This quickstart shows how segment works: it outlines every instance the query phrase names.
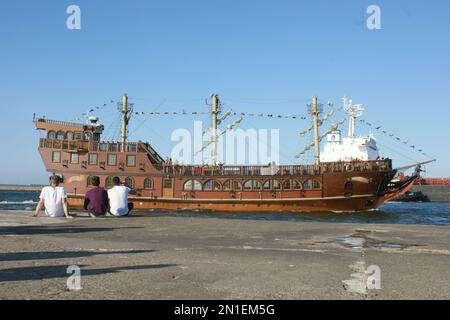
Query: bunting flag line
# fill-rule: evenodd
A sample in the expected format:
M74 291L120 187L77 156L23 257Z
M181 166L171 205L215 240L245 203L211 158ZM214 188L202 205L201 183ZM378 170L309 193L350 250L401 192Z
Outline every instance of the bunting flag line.
M415 145L409 144L410 140L404 140L399 137L398 137L393 133L391 133L385 129L381 130L384 127L380 126L378 126L374 129L389 137L397 141L406 145L415 151L421 153L422 155L432 159L434 158L430 156L424 152L423 153L423 149L416 147ZM368 126L372 128L373 124L363 119L358 120L362 123L366 124Z
M73 122L77 122L86 120L86 119L89 115L91 113L95 111L98 111L110 105L114 105L117 103L119 103L118 100L112 100L112 98L109 102L105 102L105 103L94 106L89 109L89 111L82 113L80 117L73 119Z
M218 119L222 121L229 116L234 115L234 116L249 117L273 118L280 119L298 119L305 120L308 118L303 115L289 115L275 114L253 113L246 113L232 112L230 111L225 114L223 119ZM145 115L161 116L168 115L203 115L210 114L210 112L185 112L187 111L177 112L171 111L169 112L135 112L135 114L140 116Z

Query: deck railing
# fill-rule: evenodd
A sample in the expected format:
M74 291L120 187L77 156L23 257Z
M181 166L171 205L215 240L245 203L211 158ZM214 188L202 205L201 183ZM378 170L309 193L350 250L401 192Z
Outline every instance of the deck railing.
M120 142L92 142L92 147L91 145L90 151L105 152L128 152L133 153L142 152L146 152L144 148L142 148L141 143L126 143L123 149L123 144Z
M100 142L94 141L72 140L64 140L52 139L40 138L40 148L58 149L70 151L77 151L82 150L88 152L128 152L133 153L142 152L146 152L141 143L125 143L125 150L123 150L121 142Z
M318 166L314 165L296 165L280 166L276 165L264 166L210 166L206 165L202 166L198 165L160 165L154 167L166 174L184 176L199 176L203 177L220 176L274 176L278 175L282 176L303 175L317 175L326 173L359 172L378 172L392 170L392 161L388 158L387 160L371 161L334 162L332 163L322 163Z
M83 124L71 122L61 121L57 120L43 119L37 119L37 118L33 120L37 123L45 123L57 125L74 127L83 128L84 126Z

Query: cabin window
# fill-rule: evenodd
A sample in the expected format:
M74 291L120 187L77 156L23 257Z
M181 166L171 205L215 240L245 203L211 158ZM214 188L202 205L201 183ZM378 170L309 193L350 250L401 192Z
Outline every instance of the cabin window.
M253 190L261 190L262 188L261 182L256 180L254 180L253 183Z
M163 188L167 189L171 189L172 187L172 179L164 179L163 182Z
M75 133L75 139L77 140L81 140L82 138L82 134L80 132L76 132L78 133Z
M270 190L270 181L265 181L263 185L263 189L266 190Z
M183 188L185 189L183 190L190 190L201 191L202 189L202 185L199 181L195 180L189 180L187 181L186 181ZM170 179L166 179L171 181L173 181Z
M226 191L231 191L232 189L232 184L231 180L227 180L223 185L223 190Z
M241 182L237 181L233 181L233 190L239 191L242 190L242 186Z
M202 185L199 181L195 180L193 182L193 190L197 191L201 191L202 189Z
M212 189L212 182L211 180L207 180L203 185L203 190L206 191L211 191Z
M290 190L291 188L291 181L289 180L285 180L287 181L284 181L283 185L283 189L286 190Z
M113 185L113 178L112 176L108 176L106 179L105 184L106 188L110 188L113 187L114 183Z
M192 180L189 180L185 182L183 188L185 190L192 190Z
M296 190L301 190L302 186L301 188L301 183L297 180L293 180L292 185L293 189Z
M48 134L48 139L53 140L57 139L56 138L56 133L53 131L49 131Z
M317 180L313 180L313 181L312 185L313 189L321 189L321 182Z
M108 154L107 159L107 164L110 166L115 166L117 162L117 155L113 154Z
M99 146L99 150L102 151L108 151L108 143L100 143Z
M125 186L126 186L131 189L135 188L134 187L134 181L131 177L127 177L124 182Z
M312 185L311 180L306 180L303 184L303 189L311 189L312 187Z
M78 164L79 162L79 157L78 153L71 153L70 156L70 163L73 164Z
M97 165L98 157L98 155L96 154L89 154L88 157L88 164L91 165Z
M213 183L213 190L216 191L221 191L222 189L222 185L219 183L221 182L215 181Z
M144 181L144 189L153 189L153 180L149 178L146 178Z
M280 190L281 188L281 184L278 180L274 180L273 183L273 189L276 190Z
M136 156L134 155L130 155L128 156L127 157L127 166L132 167L136 166Z
M71 132L67 132L66 135L66 140L73 140L74 136L75 135Z
M245 182L243 188L244 186L244 190L252 190L252 181L250 180Z
M56 151L52 153L52 162L55 163L60 163L61 161L61 152L57 151Z
M59 140L64 140L64 136L65 136L63 131L58 131L56 135L56 139Z

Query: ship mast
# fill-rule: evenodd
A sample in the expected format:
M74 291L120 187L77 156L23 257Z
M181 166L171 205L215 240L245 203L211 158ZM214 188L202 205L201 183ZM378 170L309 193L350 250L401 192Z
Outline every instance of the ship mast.
M217 116L220 111L219 110L219 98L217 94L213 94L211 98L212 98L211 112L212 116L212 127L211 125L212 133L212 165L215 166L217 165Z
M319 131L318 116L319 112L317 102L317 97L314 96L312 100L312 108L311 113L313 117L314 127L314 134L315 154L315 164L318 165L320 164L320 157L319 136Z
M127 131L127 127L129 122L132 109L128 109L128 99L127 94L124 94L122 101L122 109L120 112L122 113L121 128L121 136L122 152L126 151Z

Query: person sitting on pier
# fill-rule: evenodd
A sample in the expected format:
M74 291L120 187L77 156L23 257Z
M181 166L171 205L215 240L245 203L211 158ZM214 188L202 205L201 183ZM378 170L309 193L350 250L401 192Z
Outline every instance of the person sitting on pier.
M106 215L109 204L108 195L107 191L100 187L100 178L97 176L93 176L90 182L94 188L88 191L85 196L84 209L89 212L89 215L93 218Z
M49 217L61 217L72 218L69 214L68 210L67 193L63 187L59 187L60 179L58 176L50 176L50 186L44 187L41 192L39 201L36 208L35 213L32 217L38 217L42 208L45 207L45 214Z
M133 208L133 203L128 202L128 195L131 190L129 187L122 185L119 177L114 177L113 180L114 187L109 190L108 191L109 204L110 208L109 209L109 213L114 216L122 216L120 217L128 216Z

